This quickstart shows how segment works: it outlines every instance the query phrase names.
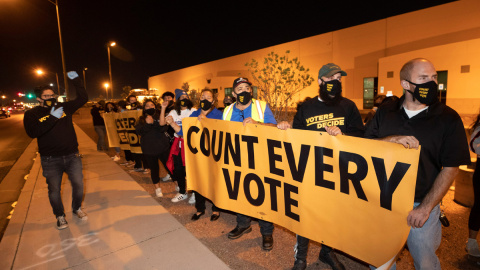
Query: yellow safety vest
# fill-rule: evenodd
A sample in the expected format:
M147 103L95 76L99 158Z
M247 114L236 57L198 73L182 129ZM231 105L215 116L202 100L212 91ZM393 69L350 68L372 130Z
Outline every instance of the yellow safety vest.
M267 104L266 102L254 99L252 99L251 108L251 115L252 119L258 122L264 123L264 114ZM236 102L235 102L224 109L223 115L222 119L225 120L230 121L232 115L233 109L233 105L234 107Z

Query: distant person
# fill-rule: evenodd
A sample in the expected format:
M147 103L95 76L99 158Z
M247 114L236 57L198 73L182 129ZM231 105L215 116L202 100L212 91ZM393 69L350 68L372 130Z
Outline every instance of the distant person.
M81 208L84 192L83 184L82 163L78 150L78 143L72 120L72 115L88 101L88 96L83 84L74 70L67 73L68 78L73 81L76 91L76 99L63 103L57 103L57 95L50 86L38 87L35 89L36 99L41 104L25 112L24 117L24 126L27 134L33 138L37 138L38 150L40 154L43 173L47 183L49 200L57 220L56 228L60 230L68 227L68 223L65 218L64 208L61 197L61 191L62 177L64 172L67 174L72 186L72 210L74 215L84 221L88 219L87 215Z
M183 136L175 132L175 139L170 150L169 157L167 164L168 169L172 172L173 180L177 183L176 190L179 192L170 200L175 203L185 200L188 197L186 189L186 175L184 151L183 152L184 144ZM168 115L165 120L168 125L172 125L174 123L181 128L182 125L182 119L189 116L196 110L193 106L193 104L185 90L177 89L175 91L176 100L174 108Z
M140 142L143 156L149 167L151 172L151 177L155 190L156 197L164 197L159 183L160 181L160 172L159 161L166 167L166 163L168 159L170 145L169 140L165 133L168 128L166 125L160 125L159 119L160 117L160 111L156 109L156 106L153 100L148 99L144 102L143 109L143 113L138 120L135 127L137 133L140 137Z
M105 113L113 113L117 112L117 106L115 103L111 102L107 102L105 105ZM114 147L115 153L116 154L112 157L113 161L117 162L121 160L120 154L121 150L120 147Z
M297 113L295 114L292 127L295 129L310 130L320 132L326 132L332 136L345 135L359 137L363 137L364 133L364 127L360 113L354 102L349 99L342 96L342 76L348 75L339 66L333 63L328 63L320 68L318 75L319 95L313 99L308 98L302 103L298 105ZM301 270L306 269L307 263L306 259L308 251L309 239L300 235L296 235L297 240L294 248L295 254L295 261L292 270ZM323 244L318 259L327 264L335 270L345 269L344 265L337 258L332 248ZM282 122L277 126L281 129L286 129L291 126L286 122ZM329 118L318 118L327 114ZM321 119L312 122L311 119Z
M130 171L133 172L139 172L147 174L149 173L148 165L146 165L143 159L143 154L141 153L131 153L135 162L134 169ZM126 99L127 104L126 107L129 110L142 110L142 106L138 101L136 96L134 95L129 95Z
M474 203L470 211L468 223L469 232L468 239L466 245L466 250L468 255L476 259L480 259L480 251L479 246L477 240L478 233L480 228L480 158L480 114L478 114L476 119L471 128L470 150L476 154L477 158L476 165L472 180L473 184L474 199Z
M106 138L106 129L104 120L102 116L101 115L104 111L105 102L104 100L100 100L92 106L91 112L94 128L98 136L97 145L97 151L108 151L108 147L106 143L105 136Z
M163 102L160 104L161 113L161 117L163 121L167 115L174 109L175 105L175 94L169 91L167 91L162 94L162 98ZM170 146L172 144L175 137L174 135L175 133L174 129L169 125L167 125L168 128L166 132L170 142ZM170 177L165 177L161 180L166 181L170 180ZM161 123L166 124L164 121Z
M408 249L413 258L415 269L441 269L440 262L436 254L442 238L442 229L440 221L440 202L447 192L458 173L460 165L470 164L470 158L465 130L461 118L455 110L439 102L437 98L438 93L437 74L435 68L431 62L421 57L407 62L400 70L400 83L406 93L397 101L384 103L378 110L366 129L365 137L403 145L407 149L417 149L421 146L420 157L417 175L413 209L409 212L406 222L411 228L407 241ZM397 268L395 263L391 269Z
M382 103L383 101L386 97L385 95L378 95L374 100L374 105L372 109L371 109L367 115L364 120L365 125L366 124L372 119L378 108Z
M222 118L227 121L242 122L243 125L250 124L255 124L275 127L277 123L270 108L266 102L254 99L252 96L252 83L246 78L241 78L241 77L234 80L233 85L233 95L237 101L224 109ZM243 235L252 231L251 224L252 218L243 214L237 213L237 223L235 228L228 233L228 238L233 239L239 238ZM258 221L262 238L262 250L272 250L274 242L273 237L274 226L273 223L259 219Z
M230 96L226 96L223 101L223 107L218 108L219 110L223 112L225 108L229 106L235 102L234 98Z

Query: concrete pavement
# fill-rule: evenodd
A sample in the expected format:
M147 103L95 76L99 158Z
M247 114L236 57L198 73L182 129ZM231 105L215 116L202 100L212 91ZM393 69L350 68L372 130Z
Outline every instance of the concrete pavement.
M89 218L85 223L72 215L71 202L71 186L65 174L62 186L62 196L69 228L60 231L56 229L56 221L48 200L48 190L42 172L39 155L37 155L3 238L0 244L0 269L176 269L230 269L227 265L216 256L196 238L162 206L107 155L96 151L96 145L81 129L76 126L80 152L83 156L83 168L85 188L85 196L83 207ZM36 139L31 143L36 145Z

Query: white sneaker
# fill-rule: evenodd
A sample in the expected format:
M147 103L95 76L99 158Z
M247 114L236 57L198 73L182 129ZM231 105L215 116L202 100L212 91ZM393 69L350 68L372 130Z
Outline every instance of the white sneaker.
M145 169L143 172L143 174L149 174L150 173L150 169Z
M162 181L166 182L167 181L172 180L170 175L168 173L166 176L162 178Z
M69 226L65 218L65 216L61 216L57 217L57 229L60 230L67 228Z
M175 186L175 191L179 192L179 190L180 190L178 185Z
M174 198L171 199L171 201L175 203L181 201L182 201L188 198L188 195L187 194L183 194L177 193Z
M161 188L156 188L158 189L155 189L156 196L159 197L163 197L163 192L162 194Z
M469 255L475 257L480 257L480 251L478 243L476 239L469 238L466 244L466 250L468 254Z
M83 221L89 220L88 219L88 217L86 213L80 209L79 209L75 212L74 213L77 217Z
M113 161L118 162L116 161L120 161L121 158L119 156L115 155L116 156L112 157Z
M192 194L188 202L190 204L195 204L196 200L195 199L195 193L192 192Z

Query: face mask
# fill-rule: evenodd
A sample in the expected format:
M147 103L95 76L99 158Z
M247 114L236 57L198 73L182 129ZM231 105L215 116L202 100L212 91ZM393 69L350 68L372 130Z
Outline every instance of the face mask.
M192 107L193 105L192 101L188 99L184 99L180 101L180 106L183 107Z
M240 104L245 105L249 103L251 101L252 97L250 92L249 92L246 91L239 94L237 94L237 99Z
M55 98L51 98L49 99L43 100L44 102L43 101L44 106L48 107L49 108L54 107L57 103L57 99Z
M342 92L342 86L341 82L337 80L325 81L322 80L323 83L320 86L320 91L323 91L329 94L330 95L336 96L338 94Z
M200 101L200 108L205 111L208 111L212 106L212 102L209 101L205 99L205 100Z
M226 106L224 107L227 107L231 105L233 103L227 102L223 104Z
M131 109L135 109L137 107L138 103L136 102L132 103L131 103L130 107L131 105Z
M413 92L409 90L405 90L411 93L413 97L413 100L417 99L420 103L428 105L430 105L437 99L438 91L438 86L436 82L435 81L431 81L421 84L416 84L411 82L407 80L406 81L416 86L415 87L414 92Z
M156 110L155 108L152 108L144 110L145 114L152 116L155 114Z
M173 102L175 101L171 100L169 101L167 106L170 107L175 103Z

